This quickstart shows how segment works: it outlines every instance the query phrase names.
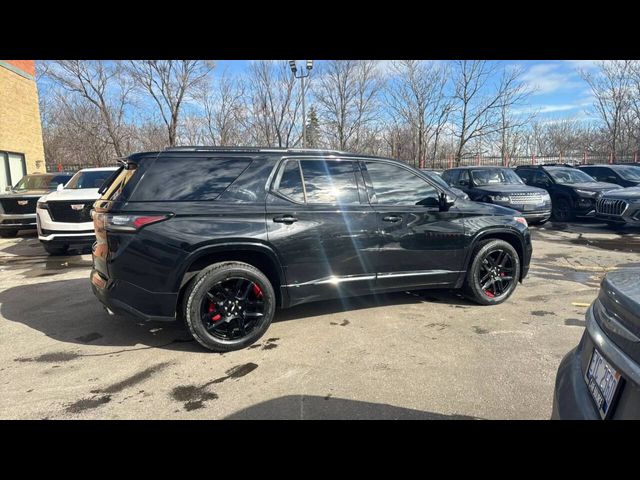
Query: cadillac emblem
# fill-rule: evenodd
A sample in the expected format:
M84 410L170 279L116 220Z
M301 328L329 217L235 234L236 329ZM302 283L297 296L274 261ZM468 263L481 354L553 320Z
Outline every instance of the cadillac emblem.
M85 205L83 204L73 204L71 205L70 205L72 209L78 211L83 209Z
M28 200L19 200L17 201L18 205L19 205L23 206L28 204Z

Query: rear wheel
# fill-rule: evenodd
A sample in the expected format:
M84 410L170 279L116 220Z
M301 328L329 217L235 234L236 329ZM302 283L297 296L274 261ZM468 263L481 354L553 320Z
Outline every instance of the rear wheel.
M508 242L498 239L488 239L480 243L476 248L465 281L464 292L468 298L482 305L494 305L502 303L515 291L520 275L520 259L515 249Z
M553 202L552 213L554 220L560 222L567 222L573 219L573 213L569 201L565 199L559 199Z
M42 242L43 246L46 252L51 255L63 255L68 252L69 245L67 244L60 244L54 245Z
M258 269L248 264L239 262L222 262L210 266L199 273L190 284L185 292L183 303L183 314L185 322L196 341L209 350L220 352L225 352L245 348L259 339L267 330L274 316L276 299L274 290L267 277Z
M14 238L17 236L18 230L14 230L0 229L0 237L3 238Z

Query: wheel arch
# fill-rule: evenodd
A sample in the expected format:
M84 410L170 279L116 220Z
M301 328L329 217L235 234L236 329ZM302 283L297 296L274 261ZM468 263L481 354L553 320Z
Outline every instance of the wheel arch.
M282 306L286 304L287 299L283 297L281 286L286 284L285 275L278 256L275 251L265 244L252 242L226 242L202 247L191 253L187 258L177 278L177 288L179 292L177 305L181 304L185 289L190 280L200 271L211 264L227 261L234 261L247 263L257 268L264 273L272 284L276 295L277 305Z
M517 253L519 258L521 267L520 271L520 281L522 281L524 274L524 268L521 268L524 263L525 255L525 245L521 235L517 230L505 228L496 228L483 231L476 236L469 248L467 257L465 262L466 272L468 272L472 261L473 261L473 254L479 242L491 239L498 239L503 240L513 246Z

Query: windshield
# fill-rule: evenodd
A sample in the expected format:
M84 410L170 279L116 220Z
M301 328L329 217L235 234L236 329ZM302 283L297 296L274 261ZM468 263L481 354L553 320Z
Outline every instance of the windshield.
M623 179L631 181L640 181L640 167L630 166L626 166L622 167L618 167L616 170Z
M552 177L555 181L561 184L572 184L579 183L596 182L596 180L592 177L586 173L580 170L571 168L551 168L546 170Z
M80 171L76 173L65 187L66 189L100 188L106 179L110 177L114 172L116 170L102 170L98 171Z
M57 188L58 184L65 184L69 179L71 175L25 175L14 188L14 190L52 190Z
M523 184L522 180L513 170L509 169L491 168L493 169L487 169L471 170L471 176L474 184L478 186L482 186L500 184Z

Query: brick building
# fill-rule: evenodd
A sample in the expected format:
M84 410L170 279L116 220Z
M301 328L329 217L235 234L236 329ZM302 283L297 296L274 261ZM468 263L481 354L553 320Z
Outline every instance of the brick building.
M38 94L35 79L35 60L0 60L0 192L4 192L7 185L15 185L25 173L45 172L45 162L41 123L38 101Z

